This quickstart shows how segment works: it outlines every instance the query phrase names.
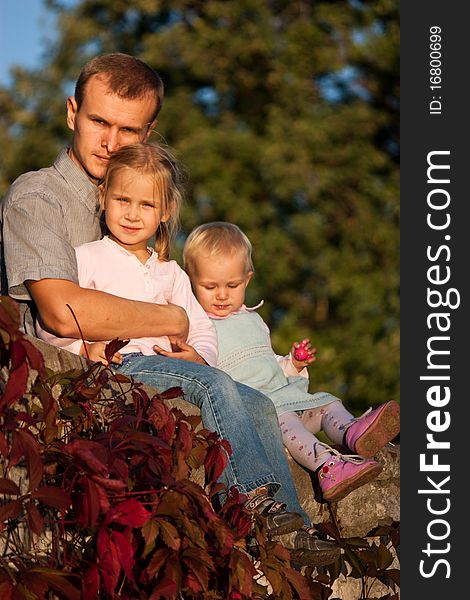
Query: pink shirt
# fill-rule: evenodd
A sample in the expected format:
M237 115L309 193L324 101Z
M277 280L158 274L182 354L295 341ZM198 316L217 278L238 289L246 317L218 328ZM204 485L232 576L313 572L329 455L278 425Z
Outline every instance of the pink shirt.
M214 327L193 294L188 276L175 261L160 261L156 252L150 249L150 254L146 264L141 263L137 257L107 237L101 240L88 243L75 248L80 286L107 292L128 299L160 304L172 303L180 306L186 310L190 324L187 343L195 348L208 364L214 367L217 363L217 337ZM154 355L153 345L157 344L165 350L172 351L168 337L133 339L122 349L121 353L139 352L146 355ZM38 336L47 342L78 354L82 345L82 341L56 337L42 329L38 322L36 326Z

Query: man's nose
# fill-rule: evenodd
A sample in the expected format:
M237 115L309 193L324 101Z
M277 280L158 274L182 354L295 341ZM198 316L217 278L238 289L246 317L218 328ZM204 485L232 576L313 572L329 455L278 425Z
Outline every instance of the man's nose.
M110 127L105 131L102 141L102 146L106 148L109 154L119 149L120 146L119 141L119 133L117 129Z

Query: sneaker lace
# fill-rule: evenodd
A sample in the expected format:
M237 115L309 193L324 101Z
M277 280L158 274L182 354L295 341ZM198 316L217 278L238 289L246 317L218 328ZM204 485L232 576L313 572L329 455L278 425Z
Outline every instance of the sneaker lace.
M356 464L360 464L364 463L367 459L356 454L343 454L338 451L334 448L325 443L321 442L316 442L314 449L314 455L315 459L319 459L322 455L326 454L333 455L335 458L340 459L346 462L350 462ZM321 446L323 448L319 453L317 450L317 446Z

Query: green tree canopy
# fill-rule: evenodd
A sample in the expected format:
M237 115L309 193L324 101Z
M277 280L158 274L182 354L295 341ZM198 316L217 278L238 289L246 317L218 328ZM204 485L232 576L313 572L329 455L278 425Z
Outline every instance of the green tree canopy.
M249 289L248 302L266 301L261 312L271 327L276 352L287 353L293 340L308 336L319 349L317 365L311 369L311 390L325 389L339 396L356 411L398 395L399 324L399 226L398 113L399 38L398 1L325 0L313 1L265 0L133 0L79 0L72 9L55 0L47 3L59 16L60 35L50 48L40 71L17 71L10 89L0 89L0 141L4 150L0 171L0 194L19 173L49 164L60 146L68 142L63 103L86 59L98 53L120 51L140 56L159 72L165 83L165 100L156 134L174 147L188 170L187 201L182 216L183 234L202 221L217 220L235 221L253 242L256 275Z

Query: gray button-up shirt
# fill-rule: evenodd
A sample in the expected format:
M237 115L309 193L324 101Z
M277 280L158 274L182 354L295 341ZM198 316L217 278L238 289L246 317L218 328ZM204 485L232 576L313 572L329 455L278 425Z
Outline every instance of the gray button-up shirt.
M74 247L101 238L98 210L98 189L69 157L64 148L51 167L22 175L12 184L2 203L2 255L1 260L2 282L2 293L7 293L21 303L24 330L33 335L31 311L32 307L31 298L24 284L26 280L39 280L49 278L69 280L78 283L77 268Z

